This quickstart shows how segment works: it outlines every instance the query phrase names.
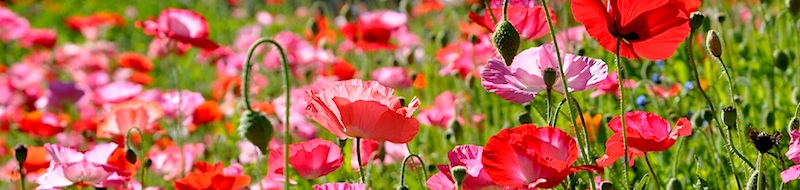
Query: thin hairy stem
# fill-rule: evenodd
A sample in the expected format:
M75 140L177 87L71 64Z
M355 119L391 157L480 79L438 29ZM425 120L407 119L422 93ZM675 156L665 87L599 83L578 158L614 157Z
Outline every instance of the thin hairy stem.
M403 160L401 167L401 185L405 185L405 170L408 160L412 157L418 158L416 159L419 160L419 161L422 168L423 175L427 180L427 173L425 169L425 165L424 162L420 156L416 154L408 154ZM422 186L420 187L425 187L423 184L419 184ZM458 186L456 187L460 189L460 186ZM422 183L421 181L419 182Z
M364 169L362 164L361 153L361 138L356 138L356 155L359 168L359 171L361 183L365 183L365 178Z
M645 151L644 156L646 163L647 164L651 174L653 177L655 181L658 190L662 189L661 182L660 184L660 180L657 176L653 169L651 164L649 160L649 158L646 152Z
M619 101L620 105L620 113L621 131L622 131L625 156L623 158L623 186L626 189L630 189L628 179L628 168L630 160L628 158L629 153L629 149L627 135L627 129L625 115L625 99L623 82L624 80L623 73L624 67L621 66L620 55L620 48L622 39L617 36L617 40L615 52L615 65L617 66L618 84L620 93L620 97Z

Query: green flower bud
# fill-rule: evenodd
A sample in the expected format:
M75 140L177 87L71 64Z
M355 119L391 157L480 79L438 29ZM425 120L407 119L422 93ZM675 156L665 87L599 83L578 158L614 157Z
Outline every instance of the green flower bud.
M261 150L262 154L266 154L268 152L268 148L269 142L272 136L273 128L269 120L262 113L255 111L250 111L248 110L241 116L237 130L240 136L245 138L251 142L255 145Z
M466 172L467 168L463 166L455 166L450 169L451 171L452 177L457 185L463 184L462 183L466 176Z
M724 108L723 109L723 121L727 127L728 125L729 129L731 128L735 128L736 124L737 116L737 109L731 106L729 106Z
M705 17L701 12L697 11L696 11L692 13L691 12L690 18L690 22L689 22L692 33L693 32L700 27L701 27L704 21Z
M126 152L125 155L126 161L132 164L136 164L137 160L137 156L135 152L132 148L126 148Z
M518 123L519 121L521 125L524 124L529 124L533 123L532 118L529 112L526 111L521 113L518 116Z
M675 178L671 178L667 184L666 190L682 190L682 184Z
M556 73L555 69L551 68L546 68L543 72L543 76L544 82L548 88L552 88L553 84L555 83L557 74Z
M613 184L609 182L605 182L601 183L601 184L599 189L602 190L613 190L614 188Z
M797 118L799 117L792 117L792 118L789 123L788 127L787 127L790 132L793 130L800 130L800 119Z
M757 170L752 172L749 178L745 188L747 190L756 190L757 188L758 179L760 175L761 172Z
M17 162L21 165L26 161L28 152L27 146L23 144L19 144L15 146L14 151L14 155Z
M775 49L773 53L773 57L774 65L779 69L782 71L784 71L788 68L789 62L790 62L789 57L784 51Z
M511 22L504 20L497 23L492 38L492 42L498 52L502 57L507 65L511 64L519 49L520 43L520 35Z
M712 30L708 32L706 39L706 46L709 52L715 57L720 58L722 53L722 48L718 32L714 31L716 30Z

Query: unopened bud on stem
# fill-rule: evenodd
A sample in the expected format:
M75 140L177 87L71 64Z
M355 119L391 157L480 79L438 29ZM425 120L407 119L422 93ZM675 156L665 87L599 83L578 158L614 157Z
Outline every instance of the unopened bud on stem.
M495 48L502 57L507 65L511 64L519 49L520 43L520 35L511 22L504 20L496 24L495 31L492 36L492 43L494 44Z
M15 158L17 162L21 165L26 161L28 152L26 145L22 144L18 144L14 149Z
M690 20L689 24L692 32L696 31L699 27L701 27L704 21L705 17L701 12L697 11L691 13Z
M714 30L712 30L708 32L706 40L706 46L709 52L715 57L720 58L722 53L722 48L718 32Z

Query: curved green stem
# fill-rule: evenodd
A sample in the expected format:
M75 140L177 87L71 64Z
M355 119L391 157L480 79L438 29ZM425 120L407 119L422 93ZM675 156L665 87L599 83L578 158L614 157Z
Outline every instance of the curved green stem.
M356 140L356 149L357 165L359 166L359 170L360 178L362 184L366 184L364 170L361 157L361 138L357 137Z
M281 56L281 61L283 73L285 96L287 100L290 98L291 84L289 80L289 70L288 61L286 57L286 54L282 46L272 39L266 38L260 38L250 46L245 61L245 67L244 74L242 77L243 84L241 92L244 100L247 111L255 112L251 106L249 92L249 79L253 62L251 60L256 48L261 44L266 43L273 44L278 50ZM286 101L285 111L284 132L284 158L289 158L289 145L291 142L291 138L289 133L290 127L290 122L289 118L290 114L290 107L291 101ZM284 184L284 189L290 189L289 178L289 159L284 159L284 174L285 179Z
M647 164L651 174L653 177L655 181L658 190L662 189L661 182L660 184L660 180L657 176L652 167L648 157L647 152L646 153L645 151L644 156L646 163Z
M583 115L583 113L579 103L578 103L576 99L572 98L571 100L573 101L578 115L582 123L582 134L583 142L586 146L588 156L589 155L593 155L592 147L589 144L589 139L587 125L588 125ZM594 173L590 172L589 172L593 179L593 177ZM577 131L576 129L576 137L578 136Z
M130 136L133 131L135 130L135 132L139 134L144 139L142 131L137 127L132 127L126 132L125 139L125 143L128 148L132 148L133 146L131 142ZM145 184L145 174L148 168L144 168L142 173L141 171L140 175L141 179L140 178L140 183L142 187L146 187ZM138 157L141 157L141 161L145 160L144 150L144 146L141 146ZM127 155L127 150L126 153Z
M424 178L427 179L427 173L425 167L424 161L423 160L419 155L415 154L408 154L403 160L401 167L401 185L405 185L405 170L407 163L408 160L412 157L416 157L419 161L422 168L421 169L423 173Z
M485 14L490 14L490 18L491 17L494 24L496 25L498 22L497 18L496 17L493 13L493 10L491 8L490 1L484 1L484 5L486 10L487 10Z
M617 66L618 84L620 93L620 97L619 101L620 105L620 113L621 131L622 131L625 156L623 158L623 174L624 178L623 181L623 185L626 189L630 189L628 179L628 168L630 160L629 159L629 149L627 135L627 129L625 115L625 105L624 86L623 82L624 80L623 73L624 67L621 66L620 55L620 48L622 39L617 36L617 40L615 52L615 65Z

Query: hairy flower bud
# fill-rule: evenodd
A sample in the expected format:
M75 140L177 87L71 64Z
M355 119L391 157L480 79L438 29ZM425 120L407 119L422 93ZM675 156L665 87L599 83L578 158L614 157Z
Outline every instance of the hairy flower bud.
M720 58L722 53L722 48L718 32L714 30L712 30L708 32L706 39L706 46L709 52L715 57Z
M780 50L776 49L773 53L773 62L776 67L782 71L785 71L788 67L790 61L788 56L785 51Z
M26 161L28 152L27 146L23 144L19 144L15 146L14 151L14 155L17 162L21 165Z
M729 129L734 128L735 128L736 124L737 116L737 109L731 106L729 106L724 108L723 109L723 121L725 124Z
M690 20L689 24L690 24L691 31L693 32L700 27L701 27L704 21L705 17L701 12L697 11L696 11L692 13L691 12Z
M667 190L682 190L682 184L675 178L671 178L667 184Z
M492 38L492 42L498 52L502 57L507 65L511 64L519 49L520 43L520 35L511 22L504 20L497 23Z
M557 74L556 75L556 70L552 68L546 68L543 72L543 78L544 82L548 88L552 88L553 84L555 83Z
M125 155L126 161L132 164L136 164L137 162L137 155L133 149L131 148L126 148L126 152Z
M757 188L758 179L760 175L761 172L757 170L756 170L752 172L747 182L745 189L748 190L756 190Z
M792 117L792 118L789 123L788 127L787 127L789 132L791 132L793 130L800 130L800 119L797 118L799 117Z
M451 171L452 177L456 184L462 184L462 183L466 176L466 172L467 168L463 166L455 166L450 169Z
M267 118L261 113L257 111L250 111L248 110L241 116L239 126L237 130L240 136L245 138L251 142L255 145L260 149L262 153L268 153L268 145L271 138L273 132L273 128L271 124Z

